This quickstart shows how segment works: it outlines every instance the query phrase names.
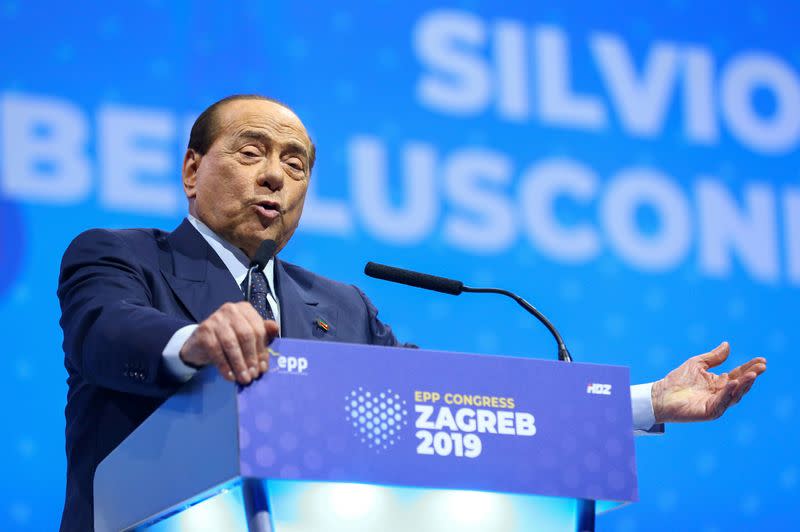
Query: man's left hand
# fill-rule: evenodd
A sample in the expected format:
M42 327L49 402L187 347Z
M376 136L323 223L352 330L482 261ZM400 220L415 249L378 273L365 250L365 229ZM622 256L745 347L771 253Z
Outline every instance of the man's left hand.
M656 423L704 421L718 418L731 406L739 401L749 390L758 376L766 370L766 359L759 357L751 360L729 372L718 375L707 370L723 363L729 355L730 349L728 342L724 342L712 351L689 359L661 380L653 384L652 391L653 405Z

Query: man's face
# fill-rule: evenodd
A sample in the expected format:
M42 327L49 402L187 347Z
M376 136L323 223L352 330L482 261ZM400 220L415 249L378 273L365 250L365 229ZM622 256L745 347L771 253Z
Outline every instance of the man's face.
M183 167L183 181L186 194L190 201L190 212L223 238L241 249L252 259L261 242L266 239L276 240L279 250L283 248L294 232L300 220L310 174L309 157L311 143L304 126L296 115L288 109L273 102L261 100L235 100L218 109L216 118L217 136L207 153L201 156L191 150L187 151Z

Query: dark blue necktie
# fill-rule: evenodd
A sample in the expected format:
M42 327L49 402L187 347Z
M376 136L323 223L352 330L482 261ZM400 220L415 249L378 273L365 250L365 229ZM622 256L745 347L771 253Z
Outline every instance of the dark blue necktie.
M274 320L274 316L271 308L266 298L270 292L267 281L262 271L253 269L251 276L250 302L262 318L266 320ZM246 297L247 283L247 278L245 278L242 287Z

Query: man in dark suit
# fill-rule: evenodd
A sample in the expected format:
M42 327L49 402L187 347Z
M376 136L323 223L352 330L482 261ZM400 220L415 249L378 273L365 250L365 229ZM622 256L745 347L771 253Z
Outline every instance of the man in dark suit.
M286 107L264 98L238 97L221 101L198 118L183 165L183 180L191 215L173 233L140 229L117 231L91 230L76 238L63 257L58 293L62 307L65 361L68 372L67 431L67 495L62 522L63 530L89 530L92 526L92 481L97 464L202 365L215 364L226 378L247 384L267 370L267 345L279 332L287 337L387 345L397 344L391 330L377 319L377 311L357 288L332 281L276 259L265 270L272 319L264 319L244 297L239 285L250 258L264 239L275 240L278 251L288 242L299 222L315 150L299 119Z
M332 281L274 258L257 273L261 298L245 302L241 286L249 264L263 240L275 240L278 253L290 239L299 222L316 151L300 119L284 105L262 96L235 96L219 101L202 113L193 126L181 173L190 216L172 233L149 229L87 231L75 239L64 255L58 287L69 390L66 410L67 492L61 530L91 530L93 521L93 475L98 464L198 368L213 363L225 378L246 385L267 371L269 343L278 336L397 346L392 330L378 320L376 309L359 289ZM706 371L727 358L727 343L714 350L693 358L661 380L645 387L642 429L656 422L711 419L739 400L766 367L764 359L755 359L720 377Z

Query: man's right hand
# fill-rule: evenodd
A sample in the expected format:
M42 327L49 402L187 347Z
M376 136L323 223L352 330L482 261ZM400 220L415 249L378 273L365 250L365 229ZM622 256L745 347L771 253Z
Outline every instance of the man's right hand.
M194 366L215 365L225 379L245 385L250 383L268 370L269 360L268 346L278 334L278 326L275 321L263 319L248 301L233 303L225 303L198 326L181 348L180 357L184 363Z

